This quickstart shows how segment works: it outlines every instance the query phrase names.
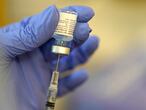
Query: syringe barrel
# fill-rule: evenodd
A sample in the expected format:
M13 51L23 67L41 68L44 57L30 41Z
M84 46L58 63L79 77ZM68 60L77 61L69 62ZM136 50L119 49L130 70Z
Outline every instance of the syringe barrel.
M51 82L51 83L54 87L57 86L58 86L59 73L58 71L54 71L52 75Z
M59 72L58 71L54 71L52 75L52 76L50 84L48 91L48 96L46 106L46 110L54 110L56 99L57 98L58 86Z
M49 93L48 96L48 100L46 104L46 110L54 110L55 106L55 104L57 96L57 90L58 92L57 87L50 86L48 92Z

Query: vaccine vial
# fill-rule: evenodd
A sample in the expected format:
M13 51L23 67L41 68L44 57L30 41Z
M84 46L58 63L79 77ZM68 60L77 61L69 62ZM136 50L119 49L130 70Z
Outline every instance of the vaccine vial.
M77 13L76 13L72 11L60 11L60 18L58 24L58 25L54 34L54 38L58 40L69 41L71 41L73 38L73 33L76 25L77 19Z
M52 47L52 52L58 54L68 55L70 53L70 49L71 48L67 47L67 43L72 40L73 40L73 35L74 31L77 21L77 13L73 11L60 11L59 14L60 14L60 18L55 32L53 36L55 39L56 40L54 45Z

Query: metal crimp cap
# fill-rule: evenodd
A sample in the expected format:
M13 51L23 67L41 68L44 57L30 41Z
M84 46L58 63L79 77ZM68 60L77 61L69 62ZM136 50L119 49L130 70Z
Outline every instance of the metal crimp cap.
M59 46L55 45L53 45L52 48L52 52L57 54L68 55L69 55L70 51L70 48L66 47Z

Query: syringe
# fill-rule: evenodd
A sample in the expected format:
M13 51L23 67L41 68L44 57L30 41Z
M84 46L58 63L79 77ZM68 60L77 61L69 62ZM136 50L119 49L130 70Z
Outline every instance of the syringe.
M56 70L54 71L53 72L51 80L50 85L48 89L48 96L46 106L46 110L54 110L55 106L56 99L58 90L58 84L59 74L58 69L60 57L60 55L58 55L58 58L56 66Z
M46 109L44 110L54 110L57 94L58 90L58 86L59 72L58 70L60 57L62 55L69 55L70 51L70 49L67 44L73 39L73 33L76 25L77 19L77 13L76 13L72 11L60 11L60 17L58 25L54 34L54 36L55 40L56 40L54 45L52 47L52 52L58 55L58 58L55 71L53 71L53 72L50 84L48 91L48 96L46 105Z

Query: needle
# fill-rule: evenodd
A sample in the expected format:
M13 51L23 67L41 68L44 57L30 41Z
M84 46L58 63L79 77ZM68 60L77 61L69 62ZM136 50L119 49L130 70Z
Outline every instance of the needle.
M56 66L56 69L54 70L58 71L59 63L61 55L59 53L58 58Z

